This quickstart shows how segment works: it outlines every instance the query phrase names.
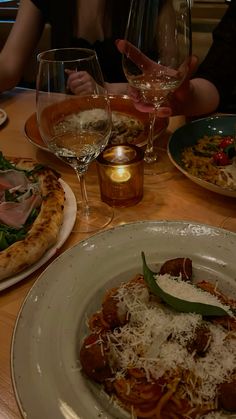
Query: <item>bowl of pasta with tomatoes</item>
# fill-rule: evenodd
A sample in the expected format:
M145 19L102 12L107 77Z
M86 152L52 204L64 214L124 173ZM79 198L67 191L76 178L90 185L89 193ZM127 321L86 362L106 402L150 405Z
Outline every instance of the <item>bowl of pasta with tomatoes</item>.
M214 192L227 196L236 197L236 150L235 146L236 124L236 115L217 115L195 120L186 124L175 131L170 138L168 146L168 154L173 164L187 177L194 182L203 187Z

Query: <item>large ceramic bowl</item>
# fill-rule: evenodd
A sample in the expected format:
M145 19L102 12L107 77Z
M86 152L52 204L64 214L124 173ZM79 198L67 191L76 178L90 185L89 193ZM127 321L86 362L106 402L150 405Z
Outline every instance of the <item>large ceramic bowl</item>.
M86 379L81 373L78 358L78 350L87 331L86 320L100 307L105 291L123 281L127 281L142 270L141 250L145 252L149 266L156 272L159 263L175 257L189 257L193 260L194 280L203 279L218 283L221 290L232 297L236 297L235 262L236 234L225 230L193 222L173 221L144 221L124 225L102 232L83 240L59 256L43 273L28 294L18 316L12 340L11 362L13 385L22 416L29 419L126 419L130 416L115 407L102 391L100 387ZM236 415L230 415L225 418L232 419Z
M186 147L195 145L198 140L204 136L210 136L219 135L224 136L231 135L235 135L236 131L236 115L221 115L217 116L213 116L196 120L186 124L175 131L169 140L168 149L168 155L174 165L191 180L203 187L214 192L227 196L236 197L236 190L223 188L212 183L203 180L187 172L183 166L183 163L181 159L181 154Z

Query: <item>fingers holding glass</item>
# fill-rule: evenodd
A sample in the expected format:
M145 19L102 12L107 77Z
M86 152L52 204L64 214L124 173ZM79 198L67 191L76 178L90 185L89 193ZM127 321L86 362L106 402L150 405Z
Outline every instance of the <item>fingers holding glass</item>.
M101 88L102 87L97 85L97 84L93 78L88 72L84 71L72 71L67 69L64 71L68 74L67 87L69 91L76 95L81 95L92 94L97 91L99 92L99 87Z
M190 13L188 0L166 0L162 3L155 0L147 0L143 3L138 0L133 0L131 6L128 22L126 29L125 39L116 41L117 48L123 55L122 59L124 72L129 83L132 88L132 96L136 108L144 112L154 113L156 115L150 115L150 131L147 140L147 150L148 158L147 162L152 165L157 159L157 155L154 149L153 128L157 116L168 115L171 111L166 103L181 84L188 73L191 48L190 29ZM158 112L163 105L165 107L164 112ZM160 172L156 164L156 172ZM155 173L154 167L151 172Z

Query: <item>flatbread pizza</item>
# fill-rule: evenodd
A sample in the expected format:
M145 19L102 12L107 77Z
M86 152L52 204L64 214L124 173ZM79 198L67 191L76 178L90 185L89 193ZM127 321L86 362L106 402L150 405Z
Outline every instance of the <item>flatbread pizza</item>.
M59 174L49 167L41 165L32 160L26 159L13 159L7 161L0 152L0 265L0 280L3 280L20 272L37 262L50 247L56 243L63 219L63 215L65 196L63 188L59 180Z

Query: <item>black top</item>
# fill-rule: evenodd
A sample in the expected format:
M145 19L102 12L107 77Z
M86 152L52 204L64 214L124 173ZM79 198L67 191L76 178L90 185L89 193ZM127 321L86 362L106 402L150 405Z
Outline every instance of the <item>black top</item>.
M225 14L213 32L213 43L206 57L200 65L195 75L195 76L204 78L212 82L218 89L220 96L220 103L218 111L227 113L236 113L236 0L232 0L227 9Z
M73 33L73 25L76 8L76 0L68 0L64 1L52 0L31 0L42 13L45 23L48 22L51 24L52 38L52 48L73 47L77 47L92 48L96 50L103 73L105 81L110 82L121 82L126 81L122 68L121 54L117 49L114 42L116 39L123 38L128 17L130 2L130 0L107 0L105 11L111 20L112 34L110 38L103 41L97 41L93 44L90 44L87 40L74 38Z

